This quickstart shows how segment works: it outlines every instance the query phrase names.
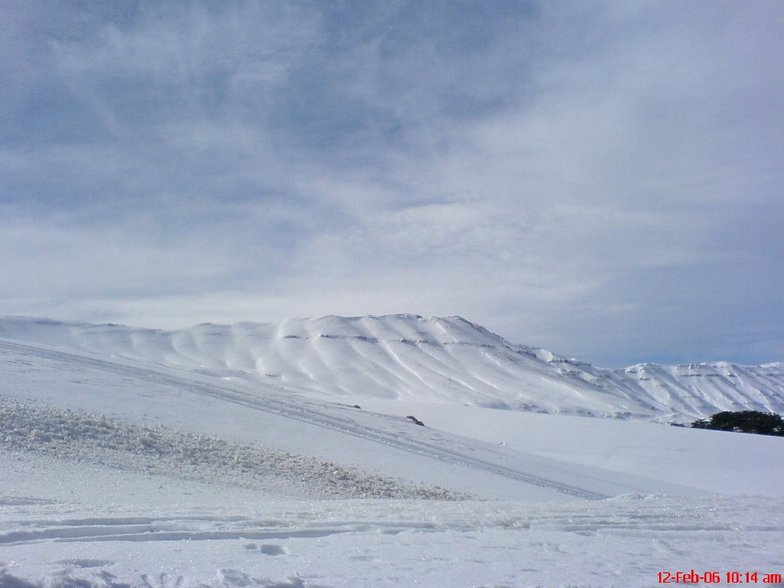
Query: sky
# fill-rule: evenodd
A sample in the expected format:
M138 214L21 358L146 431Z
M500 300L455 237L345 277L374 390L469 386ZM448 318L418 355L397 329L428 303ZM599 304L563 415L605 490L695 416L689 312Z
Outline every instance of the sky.
M406 313L462 316L510 339L611 368L649 360L672 363L724 359L747 364L784 360L784 3L777 0L462 1L231 1L117 2L4 0L0 22L0 313L170 328L206 322L273 321L288 317Z

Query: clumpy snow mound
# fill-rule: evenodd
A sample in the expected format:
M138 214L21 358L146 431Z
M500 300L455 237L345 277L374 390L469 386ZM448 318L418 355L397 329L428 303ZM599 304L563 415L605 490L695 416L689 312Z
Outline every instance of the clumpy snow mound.
M96 463L124 471L139 471L159 475L176 474L180 477L208 482L218 480L226 484L255 489L271 494L308 497L454 499L457 495L439 488L417 488L388 477L373 475L325 461L284 452L231 442L212 436L178 432L159 426L151 427L125 423L101 415L72 410L62 411L51 407L17 403L0 398L0 447L15 451L40 453L60 459Z
M425 401L536 412L686 422L725 410L753 410L784 413L784 363L744 366L723 362L671 366L647 364L621 369L603 369L562 357L543 349L512 343L460 317L426 318L416 315L355 317L328 316L314 319L290 319L275 323L203 324L186 330L167 331L17 318L0 319L0 338L177 367L227 379L241 379L279 386L291 391L361 404L364 398Z

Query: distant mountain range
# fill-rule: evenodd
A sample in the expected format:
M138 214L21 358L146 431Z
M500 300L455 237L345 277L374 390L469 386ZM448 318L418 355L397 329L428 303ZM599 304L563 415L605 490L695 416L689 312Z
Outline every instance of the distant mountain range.
M511 343L484 328L459 317L422 317L415 314L354 317L327 316L313 319L288 319L273 323L204 324L174 332L109 324L64 323L40 318L0 317L0 339L184 369L219 378L262 382L302 394L353 404L368 398L406 401L410 399L526 411L676 422L687 422L726 410L756 410L784 414L784 362L750 366L719 362L678 365L640 364L621 369L602 369L539 348Z

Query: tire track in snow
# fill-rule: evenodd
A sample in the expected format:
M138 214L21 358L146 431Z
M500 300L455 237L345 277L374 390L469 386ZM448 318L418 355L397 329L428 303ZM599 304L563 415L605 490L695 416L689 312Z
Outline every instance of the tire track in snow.
M551 489L567 495L590 500L603 500L610 496L467 455L432 443L403 437L398 433L389 433L360 424L349 418L343 419L313 410L300 403L296 404L287 399L269 397L273 393L267 390L256 390L255 396L240 389L216 383L205 384L190 377L176 376L151 368L136 367L125 363L31 345L0 340L0 349L31 354L42 358L82 364L102 371L129 376L140 380L167 384L191 393L241 405L249 408L317 426L421 456L447 463L485 472L540 487ZM258 394L265 394L266 398L259 398Z

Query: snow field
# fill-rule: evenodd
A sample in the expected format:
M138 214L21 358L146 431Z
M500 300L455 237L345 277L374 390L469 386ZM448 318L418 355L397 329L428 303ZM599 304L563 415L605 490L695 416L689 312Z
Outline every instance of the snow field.
M784 567L784 444L777 438L686 429L635 420L587 418L478 407L509 395L500 383L520 375L524 394L538 392L542 405L564 414L605 403L609 410L629 410L623 394L601 384L614 376L536 349L512 345L464 320L396 316L285 321L276 325L206 325L175 333L102 326L0 321L1 335L18 339L0 341L0 588L76 588L383 587L658 586L657 573L671 571L781 573ZM723 396L704 392L709 401L732 399L730 384L746 377L734 365L680 367L657 398L678 397L682 380L721 382ZM775 381L776 364L761 368L749 388ZM650 382L647 368L627 375ZM425 428L405 420L410 413L425 421ZM759 402L777 398L773 387Z
M388 500L316 501L268 501L243 504L192 505L164 509L152 502L142 510L129 504L91 509L53 502L37 503L31 498L4 499L4 509L13 521L0 524L0 583L4 588L137 587L227 588L237 586L300 587L399 586L460 587L493 586L599 587L656 586L658 571L754 571L773 574L784 567L780 546L784 540L784 504L781 500L716 497L693 498L631 495L592 503L533 504L494 502L449 502Z
M778 437L693 429L657 423L560 415L537 414L462 406L447 406L428 403L415 403L405 407L421 417L428 426L442 431L466 435L504 449L559 459L563 461L680 485L680 489L665 490L682 495L688 487L710 493L784 497L784 440ZM391 401L366 401L366 408L377 412L404 415L403 408ZM649 492L658 493L664 491L650 488Z
M492 499L540 500L599 499L631 492L640 492L689 494L694 490L682 485L634 475L606 474L603 470L532 454L523 447L513 449L477 441L483 432L497 428L497 417L523 412L491 411L465 426L460 437L433 428L416 426L402 416L390 416L322 400L310 399L246 382L230 382L182 370L55 351L31 345L0 345L0 357L5 367L0 373L0 387L15 391L18 396L59 407L112 415L123 420L157 424L180 431L209 435L236 442L271 447L396 478L402 478L415 485L437 486ZM601 428L604 420L589 419ZM658 426L663 433L673 428Z

